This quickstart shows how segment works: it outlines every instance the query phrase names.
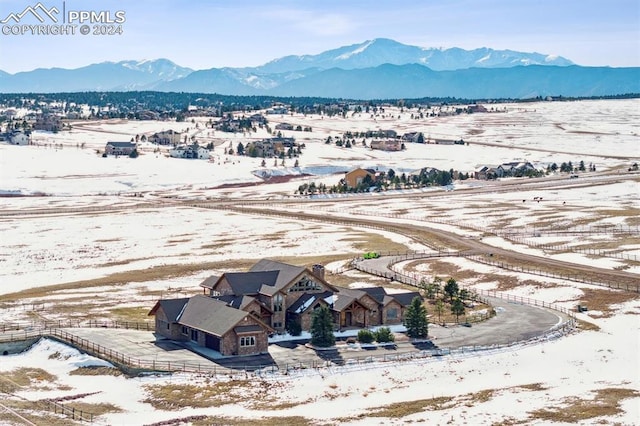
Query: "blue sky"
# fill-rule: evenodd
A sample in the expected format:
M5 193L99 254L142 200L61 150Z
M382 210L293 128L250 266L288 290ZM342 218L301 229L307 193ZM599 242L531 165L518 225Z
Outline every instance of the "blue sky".
M397 0L393 1L359 0L301 1L287 0L200 0L186 1L152 0L119 1L65 0L66 10L111 11L123 10L126 15L122 35L0 35L0 69L11 73L49 67L73 68L103 61L167 58L183 66L199 69L228 66L255 66L288 54L310 54L379 37L391 38L400 42L425 47L458 47L469 49L484 47L559 55L585 66L640 66L640 0ZM0 20L37 4L37 0L0 0ZM44 6L62 8L62 0L40 0ZM28 17L19 23L39 23Z

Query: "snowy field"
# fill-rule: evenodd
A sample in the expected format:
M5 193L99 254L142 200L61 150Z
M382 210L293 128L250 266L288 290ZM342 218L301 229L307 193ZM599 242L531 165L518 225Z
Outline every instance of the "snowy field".
M391 108L375 118L365 114L336 118L313 116L269 116L271 126L281 122L313 127L313 132L283 132L307 144L296 169L292 159L261 167L259 159L224 155L224 148L268 134L224 134L193 123L120 121L80 123L69 132L35 134L36 146L0 145L0 193L48 195L0 198L0 322L74 318L142 320L157 298L199 294L198 284L210 275L246 269L259 258L277 258L295 264L325 263L330 283L360 287L382 282L356 271L331 274L364 251L429 250L426 246L391 232L185 206L177 200L224 200L235 203L251 198L279 200L282 213L312 210L330 216L362 217L434 227L510 250L640 274L640 194L639 175L626 172L632 163L640 161L640 101L634 100L495 105L506 112L411 120L411 111ZM104 373L89 376L71 374L81 366L106 364L52 341L43 341L26 353L0 358L0 380L19 382L16 394L31 401L74 396L90 411L102 411L95 424L139 425L192 416L209 416L199 424L403 424L414 421L429 424L637 424L640 417L640 299L634 294L504 270L453 257L430 262L411 261L396 265L405 272L455 278L464 286L543 300L570 308L586 301L591 310L578 315L582 331L542 344L489 354L424 361L303 371L285 378L249 379L204 406L175 401L173 407L155 404L149 397L163 388L177 397L210 387L212 378L183 375L129 378ZM301 183L336 184L344 171L362 167L409 172L426 166L472 172L478 165L524 160L546 167L551 162L595 163L598 169L568 184L566 176L551 176L535 182L454 182L452 190L435 189L307 201L293 195ZM172 159L146 145L139 158L103 158L95 153L109 140L123 141L169 129L188 132L203 142L215 142L214 161ZM471 145L408 144L405 152L389 153L361 147L341 148L323 143L330 134L378 129L421 131L433 139L463 139ZM9 397L0 402L39 424L52 424L54 416L31 412ZM259 177L263 171L271 175L301 175L287 182L270 184ZM42 368L37 377L20 383L17 378L24 368ZM27 424L0 410L0 424ZM592 230L584 235L552 233L570 229ZM517 240L508 234L522 231ZM598 256L584 250L599 249Z

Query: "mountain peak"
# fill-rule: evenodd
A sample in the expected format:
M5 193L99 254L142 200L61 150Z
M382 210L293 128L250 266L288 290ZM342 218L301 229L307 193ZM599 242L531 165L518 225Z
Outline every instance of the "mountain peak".
M275 60L255 69L257 72L276 73L299 71L313 67L323 69L336 68L347 69L355 69L373 67L385 64L403 65L415 63L423 65L435 70L449 70L464 69L472 67L489 68L503 68L521 65L550 65L565 66L572 65L572 62L559 56L520 52L508 50L495 50L485 47L472 50L466 50L459 48L427 48L404 44L389 38L375 38L363 42L329 50L315 55L287 56Z

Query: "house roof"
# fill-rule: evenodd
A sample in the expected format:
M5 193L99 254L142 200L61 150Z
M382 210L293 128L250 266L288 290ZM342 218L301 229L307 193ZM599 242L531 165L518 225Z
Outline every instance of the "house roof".
M383 304L386 293L385 289L382 287L368 287L366 288L360 288L359 290L364 292L368 294L375 299L378 303Z
M170 322L176 322L178 316L185 306L189 299L187 298L181 298L179 299L169 299L159 300L154 306L148 315L154 315L161 307Z
M283 288L294 280L298 276L304 272L306 268L287 264L280 262L267 259L262 259L250 268L250 272L260 272L264 273L267 272L276 274L276 279L272 285L275 287L275 292Z
M199 286L205 288L212 289L213 287L217 282L220 278L220 276L212 275L207 278L199 284Z
M226 273L222 276L226 279L235 295L244 295L261 293L264 286L274 288L279 280L280 271L274 270L259 270L255 271L232 273Z
M299 297L292 305L288 307L288 311L293 313L300 314L306 311L316 304L317 301L323 301L330 305L334 302L325 300L329 298L334 295L331 291L321 293L306 293Z
M251 296L243 295L224 295L212 297L215 299L225 302L229 306L233 308L243 310L247 306L256 300L261 306L270 311L271 310L267 307L257 299Z
M420 292L405 292L401 293L396 293L389 295L392 297L402 305L405 306L409 306L414 298L417 297L421 297L419 293Z
M369 287L357 289L368 294L373 297L376 301L384 306L392 301L396 301L403 306L408 306L411 302L415 296L421 297L418 291L417 292L387 293L383 287Z
M108 144L106 145L110 145L114 147L125 148L132 147L130 148L135 148L136 146L137 145L133 142L116 142L110 141L106 143Z
M197 295L190 298L178 319L179 324L211 334L221 337L235 327L250 314L249 313L230 307L224 302L216 299L201 295Z

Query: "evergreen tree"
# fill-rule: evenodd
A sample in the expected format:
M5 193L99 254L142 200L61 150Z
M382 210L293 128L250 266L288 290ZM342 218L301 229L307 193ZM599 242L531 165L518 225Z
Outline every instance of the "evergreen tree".
M444 288L444 292L450 297L451 303L453 303L453 298L457 295L459 291L459 287L455 279L451 278L447 281L447 282Z
M438 321L441 321L441 316L444 312L444 304L442 300L440 298L436 303L435 308L438 315Z
M335 341L335 337L333 331L334 326L332 316L330 310L325 306L321 306L313 312L310 330L311 336L311 344L320 347L329 347L334 345Z
M459 316L464 314L465 312L465 308L464 304L461 299L457 298L452 301L451 309L452 315L453 313L456 317L456 322L458 322L458 318Z
M403 323L407 329L407 335L412 338L423 338L427 337L428 329L427 312L420 297L416 296L412 301L406 311Z

